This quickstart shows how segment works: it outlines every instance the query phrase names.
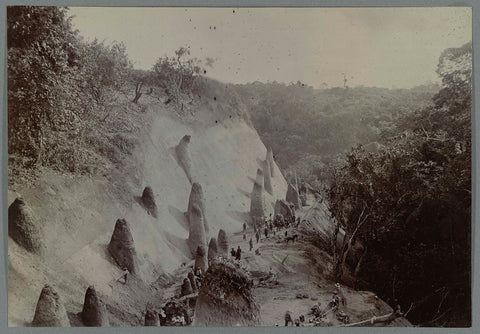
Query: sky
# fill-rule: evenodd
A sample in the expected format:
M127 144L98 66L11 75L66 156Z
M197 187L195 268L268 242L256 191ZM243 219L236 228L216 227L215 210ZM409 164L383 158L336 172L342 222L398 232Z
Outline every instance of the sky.
M70 14L74 15L73 24L87 40L99 39L108 43L123 41L136 68L149 69L160 56L172 56L180 46L190 46L191 56L204 60L209 57L214 59L213 67L206 66L208 76L223 82L238 83L274 81L288 83L300 81L316 88L343 86L344 74L347 79L347 85L352 87L361 85L391 88L409 88L429 82L439 82L435 71L441 52L446 48L459 47L472 40L472 9L463 7L371 8L209 8L109 7L70 7Z

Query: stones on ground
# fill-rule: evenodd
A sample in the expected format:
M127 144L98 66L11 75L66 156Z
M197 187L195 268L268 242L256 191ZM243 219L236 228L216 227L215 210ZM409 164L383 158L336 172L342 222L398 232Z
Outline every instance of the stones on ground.
M158 314L155 310L149 309L147 309L145 315L144 327L145 326L160 326L160 323Z
M200 269L202 273L205 273L208 268L208 261L206 251L204 246L198 246L196 253L195 260L194 270Z
M191 285L190 280L187 278L186 277L183 281L181 288L181 296L184 296L189 295L193 293L193 289Z
M301 208L301 204L299 195L297 189L290 183L289 182L288 189L286 195L286 201L291 203L294 205L295 209L299 209Z
M269 193L271 195L273 195L273 191L271 179L271 172L270 165L268 160L264 160L262 163L262 166L264 178L264 187L265 191Z
M109 322L107 313L105 305L98 297L94 286L89 286L86 291L83 308L81 315L82 321L86 326L95 327L109 326Z
M150 186L146 186L143 192L142 197L142 202L148 213L152 215L153 217L157 218L157 207L155 201L153 192L151 187Z
M211 238L208 249L208 261L209 265L211 264L217 255L218 251L218 247L216 238Z
M195 253L200 246L206 249L206 236L204 226L204 220L203 213L200 206L197 204L193 204L191 208L189 216L190 218L188 244L192 255L195 256Z
M295 209L294 205L290 203L285 200L277 200L274 207L274 216L277 217L277 215L280 215L287 219L293 218L295 214Z
M179 163L184 170L187 177L191 184L194 181L192 177L194 168L193 162L189 148L189 145L191 137L190 135L185 135L175 149Z
M193 272L190 271L187 276L188 280L189 279L193 292L197 292L198 290L198 288L196 280L194 275Z
M198 183L193 183L191 188L191 192L189 198L187 213L187 217L190 224L192 219L191 217L193 205L198 205L202 212L205 234L208 238L209 234L209 225L206 216L206 211L205 198L203 193L202 186Z
M274 161L272 148L269 146L267 150L266 159L267 160L269 164L271 177L273 177L275 176L274 171Z
M227 237L226 232L222 229L220 229L217 236L218 244L217 242L218 247L217 248L218 254L223 255L228 255L229 249Z
M28 251L34 253L41 253L43 248L41 242L42 238L41 231L34 220L31 208L26 203L22 197L18 197L8 208L8 235L17 243Z
M130 273L135 274L137 271L138 263L136 251L133 238L128 223L125 219L118 219L115 225L114 231L111 238L110 242L108 246L108 250L120 268L127 268Z
M193 326L254 326L260 324L260 315L259 308L254 299L253 294L253 282L246 272L230 263L215 262L208 270L204 276L195 307L195 316Z
M47 284L42 290L37 304L32 324L33 327L70 327L70 323L67 314L60 297L56 291L52 287Z
M264 219L265 212L264 207L264 197L263 193L264 187L263 172L259 169L258 169L255 183L254 183L251 195L250 215L252 220L259 219Z

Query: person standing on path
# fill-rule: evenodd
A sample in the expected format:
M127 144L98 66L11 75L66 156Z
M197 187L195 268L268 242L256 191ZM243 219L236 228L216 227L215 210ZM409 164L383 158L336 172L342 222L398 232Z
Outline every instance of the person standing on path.
M242 251L239 245L236 252L236 258L237 260L241 260L241 253Z
M252 251L253 247L253 242L251 237L249 241L250 251Z

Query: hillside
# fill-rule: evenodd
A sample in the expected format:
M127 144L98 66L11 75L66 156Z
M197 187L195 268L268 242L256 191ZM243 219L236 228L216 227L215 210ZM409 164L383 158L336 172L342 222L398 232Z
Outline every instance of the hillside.
M139 129L134 150L123 162L112 166L103 175L91 176L62 174L43 167L36 182L12 182L8 192L8 205L21 195L32 210L35 223L42 232L41 243L45 250L40 254L29 253L9 237L9 326L30 326L39 294L44 284L52 285L62 298L72 326L82 326L77 315L81 308L86 287L93 285L107 305L111 325L120 326L137 325L142 322L142 313L148 303L157 305L174 293L169 287L172 283L181 281L182 263L191 261L186 240L188 236L188 223L184 214L187 209L191 185L175 154L175 147L186 133L191 136L190 148L195 167L191 177L203 186L211 237L215 236L220 228L226 231L230 242L236 246L246 241L237 241L244 222L249 222L250 194L259 162L266 156L266 149L256 132L241 115L241 109L234 109L227 103L229 94L214 82L210 82L208 90L204 90L201 101L196 101L195 114L179 116L159 101L159 96L146 96L140 108L144 114L133 116ZM141 269L133 279L134 283L125 286L117 281L122 272L106 249L118 218L124 218L129 222ZM284 199L287 185L279 169L275 166L275 175L272 179L273 196L266 195L268 212L273 212L274 199ZM140 197L146 185L152 188L158 211L156 218L146 212L140 203ZM279 259L267 257L261 262L248 260L250 269L259 272L274 264ZM118 96L124 103L117 112L128 118L130 113L139 113L126 97ZM308 256L303 254L310 247L305 243L302 252L295 256L298 260L307 261ZM269 325L281 316L280 312L270 319L266 318L262 324ZM288 277L295 278L297 270L289 269ZM263 305L271 302L267 297L260 297ZM306 279L316 272L308 269Z
M250 112L252 123L265 144L272 147L276 154L276 158L282 170L295 171L303 178L319 187L325 180L321 170L335 155L346 152L353 146L382 140L381 133L395 130L400 120L418 110L430 105L433 96L441 88L434 84L420 86L409 89L392 89L372 87L366 87L315 89L299 82L287 85L275 82L265 83L255 82L250 84L235 85L235 89L239 94Z

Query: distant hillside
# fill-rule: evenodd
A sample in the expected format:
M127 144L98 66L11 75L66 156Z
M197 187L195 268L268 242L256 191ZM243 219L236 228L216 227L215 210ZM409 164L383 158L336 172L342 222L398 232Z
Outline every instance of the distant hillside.
M431 99L439 89L439 85L426 85L408 89L393 89L369 87L314 89L299 82L288 85L277 83L254 83L234 86L250 111L252 121L265 145L272 147L280 166L284 170L291 168L297 163L301 165L306 163L319 166L330 157L349 149L352 145L379 140L379 133L394 128L397 120L414 111L431 104Z

